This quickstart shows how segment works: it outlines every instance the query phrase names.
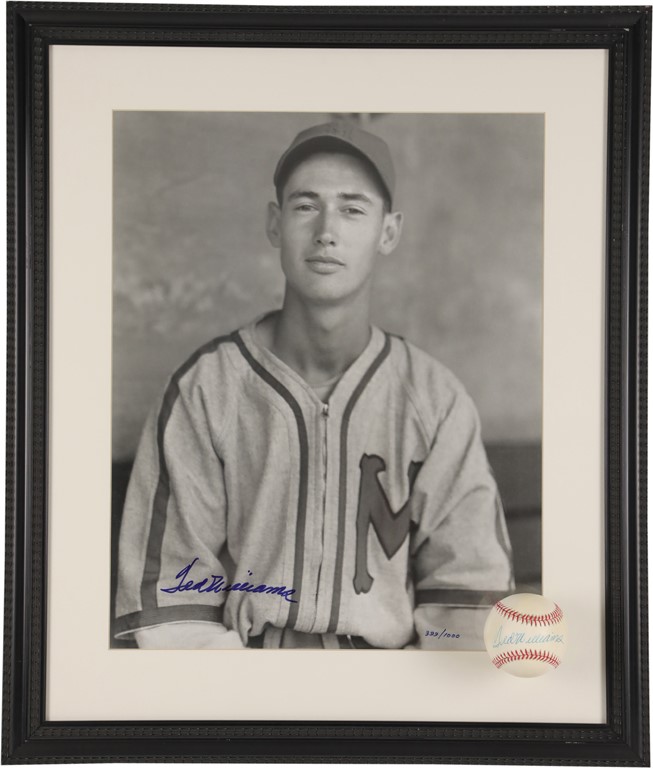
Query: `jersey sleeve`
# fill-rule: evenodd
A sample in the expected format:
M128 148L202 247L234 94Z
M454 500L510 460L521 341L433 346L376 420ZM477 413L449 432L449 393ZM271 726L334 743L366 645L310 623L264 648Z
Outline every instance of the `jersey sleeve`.
M415 603L414 619L418 648L462 650L483 649L483 627L488 611L495 602L514 589L511 550L501 501L481 440L478 416L470 397L462 389L455 393L451 404L437 428L431 450L419 472L414 488L415 516L411 545Z
M210 420L202 387L187 374L172 378L158 407L150 414L143 432L133 467L125 502L120 533L115 635L120 636L148 628L185 622L208 622L221 625L224 594L210 588L221 575L227 581L227 573L220 558L226 543L226 500L222 462L210 426Z

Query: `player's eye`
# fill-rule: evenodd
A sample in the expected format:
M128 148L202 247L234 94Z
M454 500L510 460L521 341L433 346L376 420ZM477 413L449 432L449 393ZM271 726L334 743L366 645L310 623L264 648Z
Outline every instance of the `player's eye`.
M315 210L315 206L313 204L307 203L300 203L294 207L294 210L301 212L307 212Z
M344 211L347 215L356 216L361 216L366 214L365 210L359 207L355 206L349 206L344 209Z

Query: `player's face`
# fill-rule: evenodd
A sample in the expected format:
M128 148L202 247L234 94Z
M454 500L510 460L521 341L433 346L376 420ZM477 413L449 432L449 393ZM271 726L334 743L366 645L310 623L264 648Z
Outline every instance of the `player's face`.
M335 303L356 297L369 290L374 265L378 254L390 254L397 245L401 230L402 214L385 212L384 202L376 181L362 161L350 155L337 153L318 153L310 156L293 169L284 187L281 206L270 202L267 231L271 243L280 249L281 261L288 288L304 300L319 303Z

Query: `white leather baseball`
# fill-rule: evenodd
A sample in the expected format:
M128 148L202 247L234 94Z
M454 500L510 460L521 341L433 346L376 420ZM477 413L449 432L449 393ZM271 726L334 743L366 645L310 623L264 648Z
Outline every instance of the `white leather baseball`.
M563 612L557 604L541 595L524 593L512 595L497 602L486 619L484 630L484 639L486 648L495 667L518 677L535 677L557 668L563 659L567 643L567 628Z

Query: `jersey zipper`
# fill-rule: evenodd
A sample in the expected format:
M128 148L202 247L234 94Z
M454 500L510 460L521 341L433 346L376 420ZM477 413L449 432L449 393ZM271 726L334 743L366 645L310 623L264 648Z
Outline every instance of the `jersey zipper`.
M328 429L329 407L328 403L322 403L320 421L322 436L322 451L322 521L322 541L320 561L318 566L317 583L317 596L316 609L313 622L314 627L317 620L317 603L319 603L319 598L322 566L324 557L324 532L326 520L327 473L328 467Z
M324 557L324 529L326 517L327 478L328 466L328 429L329 407L327 403L323 403L321 412L323 425L322 454L322 467L323 471L322 484L322 536L323 540L322 545L322 555L321 562ZM321 571L321 563L320 564Z
M329 412L329 407L327 403L322 404L322 414L324 427L323 428L323 484L322 503L323 517L326 512L326 497L327 479L328 457L327 446L328 448L327 439L328 422Z

